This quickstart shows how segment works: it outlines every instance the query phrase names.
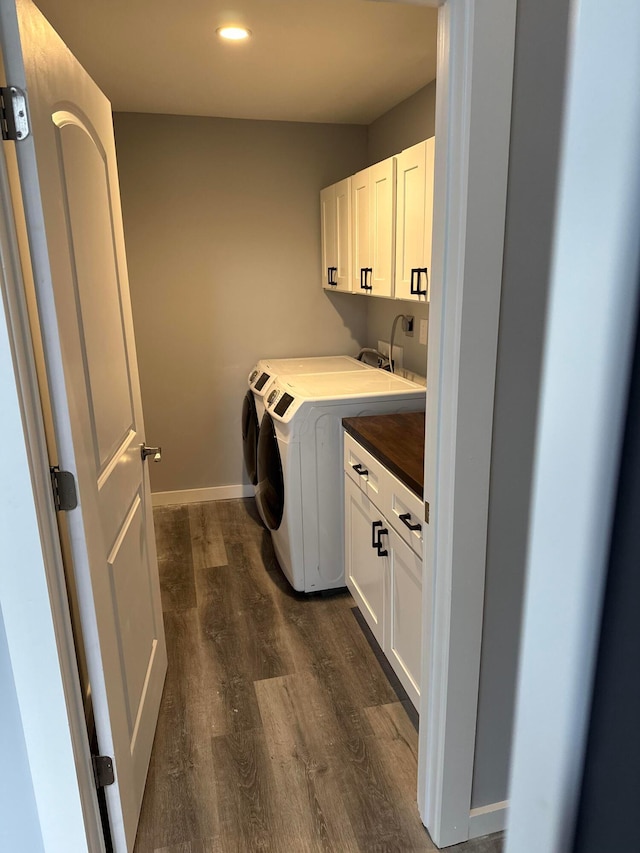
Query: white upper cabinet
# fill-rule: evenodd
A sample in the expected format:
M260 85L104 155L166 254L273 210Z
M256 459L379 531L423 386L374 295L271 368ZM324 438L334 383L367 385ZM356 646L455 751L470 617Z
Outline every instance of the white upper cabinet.
M347 291L364 295L428 302L431 267L435 138L430 138L321 191L322 261L322 280L324 289Z
M391 297L393 293L395 222L395 158L391 157L356 174L352 179L352 238L353 242L352 279L353 292L369 295Z
M431 270L432 227L433 219L433 184L435 139L431 138L403 151L397 158L396 262L395 285L395 298L428 302Z
M322 272L323 287L330 290L351 291L351 285L351 178L347 178L321 191Z

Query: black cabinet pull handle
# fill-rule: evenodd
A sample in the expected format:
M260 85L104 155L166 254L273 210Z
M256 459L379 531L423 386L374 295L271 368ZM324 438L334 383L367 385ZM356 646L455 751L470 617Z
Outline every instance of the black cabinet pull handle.
M372 273L372 268L360 268L360 288L366 291L369 291L373 289L371 285L367 283L367 276Z
M352 465L353 470L360 476L364 476L368 475L368 470L363 468L361 464L357 462L357 464Z
M328 284L333 286L337 286L337 281L334 280L333 275L334 272L337 273L337 267L327 267L327 274Z
M388 535L388 529L383 527L383 521L374 521L372 524L372 548L376 549L379 557L383 557L388 556L388 551L382 547L380 539L383 535Z
M420 280L421 274L425 275L427 282L427 287L428 289L428 268L412 268L411 273L410 294L415 295L427 295L427 289L421 291L420 286Z
M417 531L422 529L421 525L420 523L412 524L410 521L411 517L410 513L399 514L399 519L403 522L408 529L412 531Z

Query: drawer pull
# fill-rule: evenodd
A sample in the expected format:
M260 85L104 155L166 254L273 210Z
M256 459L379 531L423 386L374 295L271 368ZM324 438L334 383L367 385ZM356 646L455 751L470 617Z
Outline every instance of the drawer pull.
M411 517L411 513L404 513L399 515L399 519L403 522L408 529L412 531L421 531L422 528L420 523L412 524L410 521Z
M352 465L353 470L360 476L367 476L369 472L366 468L365 470L360 463L359 463Z
M380 540L383 535L388 535L388 529L383 527L383 521L374 521L372 524L372 548L375 548L379 557L384 557L388 556L388 551L384 549Z

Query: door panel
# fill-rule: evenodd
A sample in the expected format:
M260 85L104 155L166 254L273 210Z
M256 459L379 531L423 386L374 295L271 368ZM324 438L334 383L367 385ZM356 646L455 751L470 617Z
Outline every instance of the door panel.
M0 3L2 50L8 80L28 92L32 135L15 146L30 250L22 264L33 268L37 304L58 459L51 460L75 475L79 500L78 508L65 514L99 748L114 759L116 782L105 790L115 853L132 851L166 669L166 657L148 475L139 447L145 440L126 265L110 104L29 0Z
M131 750L135 750L135 739L143 708L144 689L154 659L157 642L157 626L149 592L151 581L149 574L137 571L136 567L142 562L146 563L145 555L141 553L141 544L144 548L142 498L137 494L107 561L118 621L118 647L125 693ZM132 600L140 602L141 608L137 611L135 619L131 619L128 604Z
M126 350L115 247L114 225L110 206L109 175L104 154L92 128L70 112L55 112L52 118L57 129L60 183L68 230L69 249L74 263L74 277L84 364L90 393L98 468L103 469L133 424L132 396Z

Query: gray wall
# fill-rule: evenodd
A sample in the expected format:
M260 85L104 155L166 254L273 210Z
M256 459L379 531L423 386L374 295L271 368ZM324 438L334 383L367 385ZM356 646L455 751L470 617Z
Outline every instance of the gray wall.
M131 114L114 115L126 241L147 440L163 445L163 464L151 467L153 492L242 483L245 479L242 457L240 415L248 372L258 358L346 353L356 353L365 340L365 318L361 301L347 295L325 295L320 286L319 189L364 167L367 157L367 127Z
M368 128L368 159L369 165L396 154L401 150L435 135L435 115L436 81L433 81L374 121Z
M0 608L0 766L3 770L0 774L0 850L15 853L39 853L44 850L32 781L11 665L2 613Z
M373 122L368 129L368 163L372 164L398 153L402 150L435 134L435 103L436 85L435 80ZM376 347L378 340L389 341L393 319L399 312L415 316L415 331L412 337L404 335L398 322L395 343L403 347L404 366L426 377L427 346L419 344L419 320L428 318L428 306L410 302L379 299L367 299L366 346Z
M506 799L525 565L532 470L552 230L566 50L568 0L518 0L514 89L509 170L506 235L499 332L490 494L484 622L472 808Z

